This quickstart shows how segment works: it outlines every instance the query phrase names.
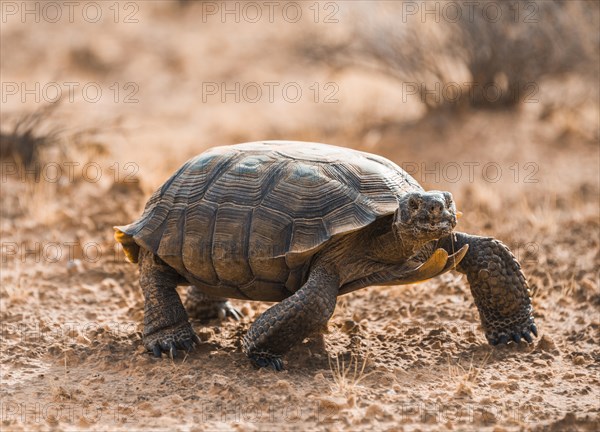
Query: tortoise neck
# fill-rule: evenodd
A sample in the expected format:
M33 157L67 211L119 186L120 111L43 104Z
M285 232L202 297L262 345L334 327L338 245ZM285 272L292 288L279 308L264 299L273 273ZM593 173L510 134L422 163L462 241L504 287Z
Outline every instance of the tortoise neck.
M367 249L370 257L380 262L389 263L399 263L411 257L420 247L424 243L415 241L407 236L403 236L390 225L385 232L378 233L378 235L372 236L369 240Z
M316 255L313 264L320 265L332 269L340 275L340 284L359 278L362 275L379 272L391 265L401 264L413 255L422 244L400 237L393 229L393 218L389 217L375 221L366 228L341 237Z
M389 273L391 277L390 268L394 268L405 262L417 252L419 245L397 236L392 227L392 218L388 220L382 220L376 221L364 229L342 237L317 255L314 264L323 266L330 269L338 274L340 287L353 281L363 280L366 275L370 282L384 283L389 279L384 276ZM368 277L376 277L372 280Z
M361 231L362 237L361 242L367 254L367 258L384 263L399 263L413 255L423 243L415 241L413 236L404 235L395 229L393 216L388 216L380 219L374 222L364 230Z

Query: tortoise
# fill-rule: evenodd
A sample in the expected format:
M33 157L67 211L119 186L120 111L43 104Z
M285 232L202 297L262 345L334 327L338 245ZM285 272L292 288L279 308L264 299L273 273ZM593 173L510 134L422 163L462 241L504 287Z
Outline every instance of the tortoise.
M388 159L374 154L325 144L288 141L266 141L215 147L189 160L151 196L141 217L130 225L114 227L116 237L129 261L140 264L140 283L145 299L143 340L146 348L158 358L163 352L174 358L179 350L190 350L200 342L189 321L188 312L199 319L230 316L238 320L241 314L229 303L228 298L276 302L255 321L242 339L242 348L254 365L282 370L282 355L309 335L322 329L334 312L337 296L373 285L407 284L429 279L453 269L466 275L488 342L493 345L532 340L537 334L527 282L515 257L499 240L454 231L459 214L449 191L425 191L414 178ZM177 285L188 285L185 308L176 290Z

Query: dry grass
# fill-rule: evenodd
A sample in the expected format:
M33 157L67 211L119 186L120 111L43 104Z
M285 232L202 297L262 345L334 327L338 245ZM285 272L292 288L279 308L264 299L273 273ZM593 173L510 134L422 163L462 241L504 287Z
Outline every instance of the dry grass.
M478 365L474 363L474 354L472 355L468 366L466 369L461 365L459 361L452 361L449 356L447 357L448 377L459 382L475 383L482 370L484 370L491 356L491 353L487 353Z
M529 199L525 196L521 199L521 213L534 231L543 231L553 235L559 227L559 223L560 212L557 208L555 195L547 194L541 197L537 197L535 201L536 206L532 206Z
M361 362L358 355L351 353L350 358L347 364L345 359L342 356L341 360L339 355L334 358L334 360L328 355L329 366L332 376L333 381L332 388L333 392L344 396L348 396L355 393L360 382L373 373L365 373L365 369L368 361L368 355L364 357Z
M36 180L39 180L40 170L39 163L42 152L52 146L57 144L60 139L61 128L49 125L53 113L60 104L55 103L43 106L31 113L25 114L19 117L15 122L10 132L0 131L0 155L3 160L8 160L28 169L32 169L35 173Z
M473 386L477 384L478 378L482 371L485 370L487 363L492 353L487 353L478 365L474 363L474 353L471 357L468 368L464 368L459 361L452 361L448 355L447 359L448 371L448 376L451 381L456 383L456 387L455 394L459 397L467 396L470 397L473 393Z

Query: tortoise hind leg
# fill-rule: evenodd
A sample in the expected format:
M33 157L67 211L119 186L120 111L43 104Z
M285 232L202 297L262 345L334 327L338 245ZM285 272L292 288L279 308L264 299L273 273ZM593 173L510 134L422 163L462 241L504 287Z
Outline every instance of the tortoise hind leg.
M168 353L172 357L176 357L177 349L189 351L193 348L194 344L199 344L200 340L194 332L189 322L188 317L176 289L177 284L183 279L177 272L152 253L142 248L140 252L140 285L143 291L145 302L143 339L146 348L156 356L160 357L162 352Z
M255 321L242 341L243 349L252 362L259 367L272 367L278 371L284 367L281 358L291 347L301 342L306 337L322 328L332 315L335 308L338 291L338 278L324 269L317 269L312 271L306 283L294 294L268 309Z
M468 251L455 269L460 272L466 274L482 323L488 342L492 345L504 344L512 340L518 343L523 337L528 343L532 342L531 332L537 337L537 330L532 313L533 311L527 282L515 257L503 243L491 237L481 237L457 232L439 241L441 246L449 252L459 249L466 244L470 245Z
M192 285L187 288L186 293L185 307L190 316L197 319L204 320L215 318L225 319L228 315L238 322L242 317L241 312L237 309L225 298L211 296L202 292L198 287Z

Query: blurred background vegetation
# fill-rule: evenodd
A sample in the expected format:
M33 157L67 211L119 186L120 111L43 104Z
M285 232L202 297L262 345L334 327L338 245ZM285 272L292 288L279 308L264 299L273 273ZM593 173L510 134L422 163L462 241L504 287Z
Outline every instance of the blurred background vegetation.
M551 193L569 193L583 181L588 190L597 191L592 161L598 150L600 5L597 1L421 2L383 1L350 1L301 3L299 12L280 3L271 10L261 2L180 1L120 2L117 9L102 6L102 18L95 22L79 8L54 23L39 2L24 3L30 10L38 7L41 18L4 11L1 33L3 95L0 143L2 161L15 161L30 170L41 170L45 161L74 160L101 164L105 176L91 186L105 192L127 177L147 195L186 159L209 147L253 140L280 139L320 141L380 153L399 163L418 167L413 173L426 186L460 192L474 187L472 183L422 175L433 165L474 161L499 163L507 171L512 164L535 163L537 177ZM502 181L482 186L497 194L513 194L515 176L504 175ZM528 192L539 193L540 183L525 185ZM102 93L98 99L89 96L89 87ZM300 91L300 98L289 97L289 88ZM4 176L13 176L14 169L3 166ZM580 176L573 175L572 167L578 165Z

